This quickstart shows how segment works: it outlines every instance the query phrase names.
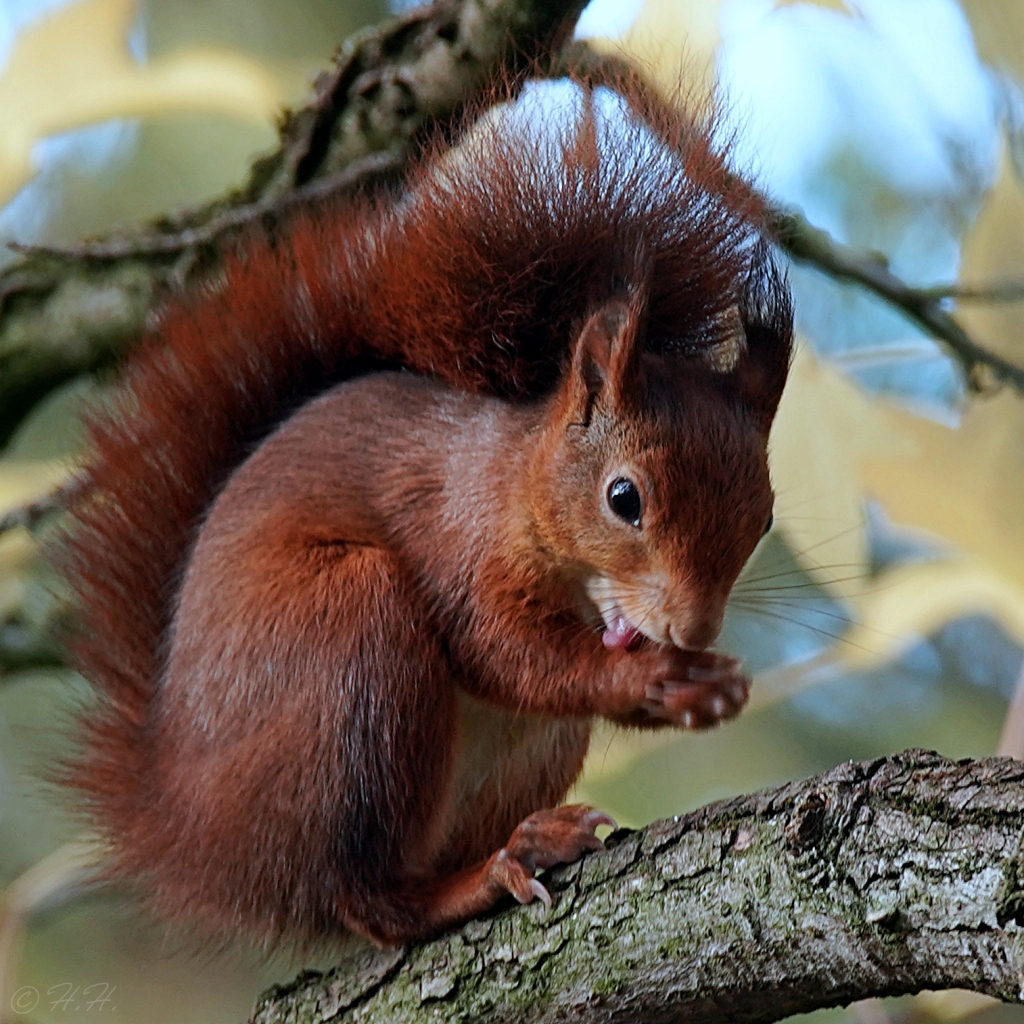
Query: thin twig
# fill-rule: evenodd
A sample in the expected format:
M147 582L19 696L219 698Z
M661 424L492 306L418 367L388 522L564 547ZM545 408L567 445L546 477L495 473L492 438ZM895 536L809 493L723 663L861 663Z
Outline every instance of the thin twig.
M796 260L806 263L836 279L854 282L884 299L944 346L963 368L970 387L977 391L990 390L993 383L1009 384L1024 395L1024 369L979 345L943 307L943 296L909 286L890 271L885 260L877 254L866 253L839 243L826 232L811 225L800 212L790 209L775 209L774 219L781 246Z
M17 507L0 516L0 535L19 526L32 531L47 516L66 507L71 502L83 494L91 485L91 479L85 471L80 471L43 496L29 503Z
M214 243L227 231L241 228L265 216L279 214L294 205L352 191L381 176L398 171L404 163L405 153L388 150L370 154L354 162L341 171L309 182L290 191L243 206L224 210L199 227L190 227L167 234L153 233L132 237L114 238L65 246L43 245L28 245L16 242L9 243L10 248L22 255L45 255L71 260L115 261L139 256L172 255L190 248Z
M32 915L45 907L51 908L75 897L95 882L101 853L96 841L83 838L63 845L30 868L0 892L0 1020L8 1022L8 1007L21 1020L18 1003L13 1000L13 982L15 977L18 942L26 923Z
M998 303L1010 303L1024 301L1024 280L1015 279L979 285L964 285L955 283L916 289L921 296L933 300L953 299L959 302Z

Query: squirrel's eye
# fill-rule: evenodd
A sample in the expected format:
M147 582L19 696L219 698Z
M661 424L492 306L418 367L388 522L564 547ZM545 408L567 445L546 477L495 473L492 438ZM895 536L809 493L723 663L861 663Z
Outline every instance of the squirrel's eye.
M616 478L609 486L607 496L609 506L616 515L635 527L640 527L642 513L642 501L637 485L627 478Z
M773 526L774 522L774 516L771 512L764 529L763 536L768 534L771 530Z

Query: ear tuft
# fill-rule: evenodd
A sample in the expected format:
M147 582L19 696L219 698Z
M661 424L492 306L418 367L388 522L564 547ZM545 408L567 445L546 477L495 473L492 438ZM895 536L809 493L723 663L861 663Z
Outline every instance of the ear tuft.
M716 316L711 327L708 344L702 353L703 360L714 373L727 374L734 372L747 350L746 333L739 306L733 305Z
M627 395L635 381L639 352L639 312L624 299L612 299L592 314L581 329L574 348L572 368L573 389L580 407L579 421L584 425L589 424L592 408L599 398L607 399L613 408Z
M740 310L747 347L735 370L741 395L748 406L757 416L766 432L770 427L778 405L787 376L792 352L793 330L793 311L792 300L786 276L767 241L762 241L754 250Z

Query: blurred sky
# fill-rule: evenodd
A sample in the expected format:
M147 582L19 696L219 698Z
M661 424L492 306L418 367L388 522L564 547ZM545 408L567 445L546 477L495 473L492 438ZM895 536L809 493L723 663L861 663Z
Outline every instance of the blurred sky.
M959 277L962 238L979 213L983 197L996 182L1001 148L1001 93L997 77L978 58L968 22L954 0L849 0L847 12L802 4L779 7L770 0L728 0L721 11L718 71L738 132L737 161L754 172L770 194L803 210L811 221L845 242L885 254L897 274L914 284L950 283ZM900 396L919 411L953 423L964 401L961 376L936 345L896 313L858 290L834 284L813 271L798 267L793 274L799 326L820 351L834 357L867 388Z

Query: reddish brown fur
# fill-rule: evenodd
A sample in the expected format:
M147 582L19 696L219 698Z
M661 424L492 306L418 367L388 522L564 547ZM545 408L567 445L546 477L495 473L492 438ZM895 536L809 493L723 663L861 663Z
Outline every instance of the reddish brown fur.
M309 940L352 927L385 942L427 933L487 908L507 889L526 899L531 871L589 848L595 819L572 809L516 824L561 799L581 767L592 715L640 724L708 724L739 709L747 692L732 663L697 649L714 639L726 595L771 511L765 442L789 364L789 299L759 239L761 210L749 186L729 172L704 131L631 85L629 102L680 160L670 174L634 134L612 175L601 167L591 120L560 145L564 185L539 190L529 141L488 128L471 137L474 160L434 153L413 175L404 199L306 211L272 240L256 237L227 266L224 287L168 309L156 334L130 362L115 410L92 418L94 491L74 509L77 524L61 556L83 607L74 656L102 697L73 779L110 842L113 873L141 880L164 915L264 937ZM621 605L659 639L632 651L604 649L588 583L611 578ZM624 525L602 505L606 476L622 465L639 478L647 512L643 532ZM704 356L739 309L747 346L729 373L708 366ZM328 389L375 367L432 376L374 374ZM710 674L704 683L685 682L694 667Z

